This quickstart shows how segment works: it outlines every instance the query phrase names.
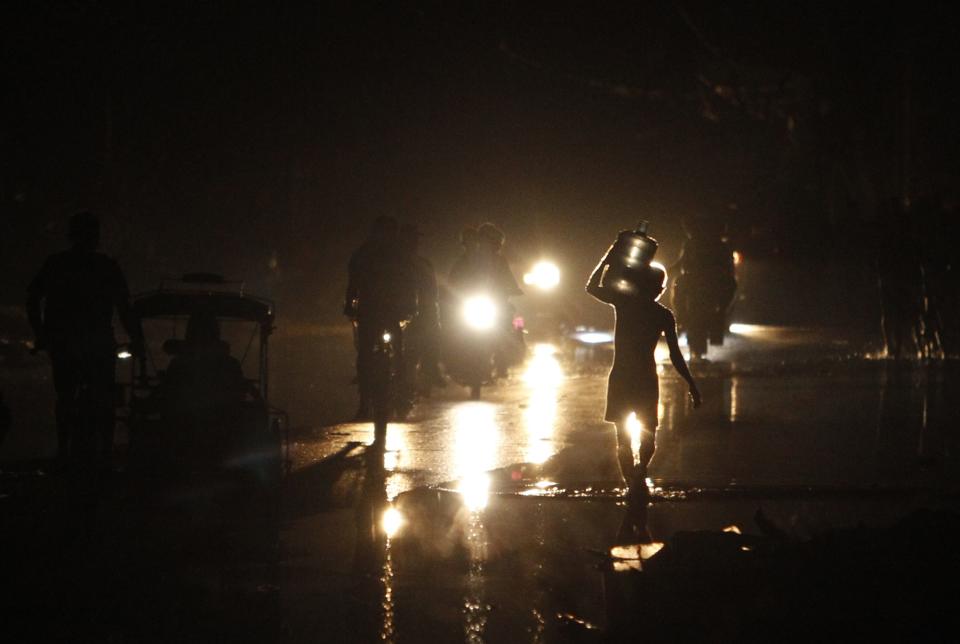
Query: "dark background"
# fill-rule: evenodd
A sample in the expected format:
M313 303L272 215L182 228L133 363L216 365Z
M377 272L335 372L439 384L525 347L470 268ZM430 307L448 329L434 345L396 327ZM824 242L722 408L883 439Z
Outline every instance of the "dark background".
M12 2L0 9L3 85L0 130L0 305L17 305L43 256L63 246L66 217L78 208L92 208L104 219L104 249L121 260L135 291L190 270L218 270L278 299L281 315L324 322L338 320L347 258L375 216L386 212L422 225L424 251L445 273L457 250L456 234L463 224L494 220L508 233L507 250L517 272L545 253L565 268L566 288L575 293L615 232L645 217L662 243L660 259L668 264L680 250L682 219L702 215L720 219L753 270L781 276L765 293L755 290L753 316L807 323L825 318L870 325L877 212L891 199L934 198L946 214L930 221L907 217L907 227L955 226L960 94L957 28L950 3L729 3L652 1L627 3L520 2L270 3L172 2L128 6L102 2Z

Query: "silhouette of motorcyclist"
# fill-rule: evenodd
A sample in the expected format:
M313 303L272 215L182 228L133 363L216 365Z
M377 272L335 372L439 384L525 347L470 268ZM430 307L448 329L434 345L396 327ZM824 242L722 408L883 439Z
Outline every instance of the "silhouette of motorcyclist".
M736 284L732 252L721 234L719 220L700 218L693 222L683 224L687 237L674 267L679 270L679 275L674 284L673 303L679 325L687 334L691 362L706 357L708 341L712 345L722 345L725 331L726 315L736 290Z
M354 322L356 330L357 362L356 367L360 401L356 416L357 421L371 418L374 354L380 333L390 331L398 360L402 366L403 347L401 321L411 319L416 312L416 282L411 264L405 260L398 247L398 221L391 216L380 216L375 220L368 238L351 256L348 266L348 283L345 295L344 313Z
M130 306L128 284L117 262L97 251L100 239L100 220L92 213L84 211L73 215L69 221L68 236L73 245L70 249L50 256L29 285L27 301L28 318L35 337L35 351L46 350L50 355L57 401L58 459L63 463L79 461L100 467L109 467L113 446L116 343L111 322L115 309L132 345L133 352L138 355L142 352L143 336L140 323Z
M461 253L454 262L449 274L449 282L451 286L456 286L463 285L468 279L468 275L472 271L476 259L478 239L476 227L471 226L466 226L461 229L459 239L461 246Z
M461 298L476 293L484 293L493 299L502 313L500 317L500 329L503 340L499 343L494 357L498 375L504 376L510 361L508 358L511 327L515 310L508 298L524 295L502 252L506 235L494 224L487 222L477 228L475 247L472 248L465 243L465 252L457 261L451 271L450 281L457 297Z
M486 291L497 300L505 302L511 297L524 295L502 253L505 237L502 231L492 223L484 223L476 230L476 242L472 248L466 244L464 253L451 270L450 281L460 292Z
M398 236L399 247L405 259L412 267L416 282L417 312L406 329L404 338L407 375L411 386L415 384L416 371L418 364L427 386L446 386L439 368L439 353L440 331L438 287L435 271L431 262L419 254L419 242L421 235L417 226L412 224L400 225Z

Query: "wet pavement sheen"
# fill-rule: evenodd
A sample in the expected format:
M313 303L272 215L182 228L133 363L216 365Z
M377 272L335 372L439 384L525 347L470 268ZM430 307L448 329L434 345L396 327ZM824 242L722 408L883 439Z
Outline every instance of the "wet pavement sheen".
M689 529L757 533L756 510L795 539L854 525L886 525L918 507L955 508L958 493L957 440L951 428L958 406L958 379L952 365L904 366L847 355L847 347L828 344L815 331L753 327L751 336L734 338L714 363L695 366L705 405L694 411L670 364L663 366L657 453L649 470L652 495L641 522L625 508L615 459L613 428L602 421L605 384L604 357L593 363L580 353L544 344L532 347L530 359L505 382L484 390L483 401L469 401L464 390L453 385L418 404L410 418L389 427L385 445L373 445L370 424L349 423L303 431L296 436L282 532L281 610L291 641L579 641L610 633L632 590L610 572L637 573L671 536Z

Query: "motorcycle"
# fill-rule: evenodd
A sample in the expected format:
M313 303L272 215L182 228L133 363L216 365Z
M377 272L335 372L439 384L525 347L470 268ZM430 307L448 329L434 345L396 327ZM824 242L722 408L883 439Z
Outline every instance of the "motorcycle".
M467 296L455 302L452 315L448 316L445 326L444 361L448 375L459 384L469 387L471 400L479 400L483 386L492 382L498 377L506 375L507 368L521 362L525 353L522 324L514 319L511 306L505 301L499 301L487 293L479 292Z

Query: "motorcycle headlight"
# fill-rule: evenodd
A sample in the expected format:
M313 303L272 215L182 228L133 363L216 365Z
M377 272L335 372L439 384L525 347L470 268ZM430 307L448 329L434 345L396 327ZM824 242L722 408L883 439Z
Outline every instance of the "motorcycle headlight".
M466 324L471 328L478 331L486 331L492 329L495 324L497 316L497 307L493 300L488 296L482 295L478 295L467 298L464 302L463 307L463 317Z

